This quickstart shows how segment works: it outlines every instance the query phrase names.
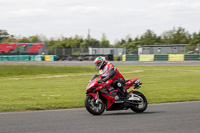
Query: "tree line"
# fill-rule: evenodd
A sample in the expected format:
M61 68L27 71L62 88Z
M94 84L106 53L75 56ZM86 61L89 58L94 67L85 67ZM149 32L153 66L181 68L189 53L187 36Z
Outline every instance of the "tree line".
M47 45L48 49L59 48L78 48L99 47L125 47L130 51L137 51L137 47L141 45L164 45L169 44L167 45L174 44L188 44L187 47L189 48L196 47L199 43L200 45L200 31L196 33L196 32L190 34L185 28L181 27L175 27L167 31L164 31L161 35L157 35L156 33L149 29L143 34L134 38L132 38L129 36L126 37L116 41L113 45L111 45L109 40L107 39L105 34L103 34L101 40L96 40L98 39L92 38L89 34L86 39L84 39L80 36L76 35L73 37L64 37L57 39L48 39L44 36L34 35L36 36L24 37L15 37L14 35L10 35L6 30L0 30L0 42L19 43L32 43L45 42Z

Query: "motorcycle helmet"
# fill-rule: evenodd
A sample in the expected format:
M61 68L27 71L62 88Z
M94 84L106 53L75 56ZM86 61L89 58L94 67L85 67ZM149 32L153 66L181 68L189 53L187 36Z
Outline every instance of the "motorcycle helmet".
M106 61L105 57L102 57L101 56L97 57L94 61L95 67L98 71L99 70L102 68L103 68L103 67L106 63Z

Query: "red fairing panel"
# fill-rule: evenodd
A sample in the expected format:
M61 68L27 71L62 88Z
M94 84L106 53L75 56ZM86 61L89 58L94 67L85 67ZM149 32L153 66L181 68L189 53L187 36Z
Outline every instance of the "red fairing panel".
M90 93L87 95L92 95L95 99L95 101L98 97L98 94L96 93Z
M117 94L117 90L114 90L110 92L109 93L107 89L112 88L111 85L109 88L108 86L106 87L106 86L100 89L101 95L105 97L107 101L107 108L105 109L109 109L110 106L114 103L116 94Z
M107 106L106 110L110 108L111 105L115 102L115 98L110 96L111 95L107 95L103 94L101 95L104 96L107 100Z
M128 89L132 86L133 86L133 85L138 78L134 78L130 79L127 79L129 80L125 83L125 87L123 88Z

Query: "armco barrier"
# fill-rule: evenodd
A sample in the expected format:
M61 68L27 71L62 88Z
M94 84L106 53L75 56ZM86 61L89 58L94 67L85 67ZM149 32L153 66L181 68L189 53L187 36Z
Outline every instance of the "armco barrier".
M50 61L57 61L57 56L55 55L50 55Z
M23 56L18 56L18 60L23 61L29 61L30 60L30 56L25 56L27 55Z
M2 61L8 61L8 56L2 56Z
M32 56L28 56L30 57L29 60L31 61L35 61L35 55L30 55Z
M122 55L122 61L126 61L126 55Z
M154 61L154 55L139 55L139 61Z
M12 60L10 61L18 61L19 60L19 56L12 56Z
M36 55L35 57L35 61L44 61L44 55Z
M47 55L44 57L45 61L56 61L57 60L57 56L55 55Z
M16 56L12 55L14 56L0 56L0 61L44 61L45 60L45 56L43 55L14 55ZM49 61L56 61L57 60L57 56L55 55L49 55Z
M168 61L168 55L154 55L154 61Z
M114 56L114 61L122 61L122 56Z
M7 56L7 60L10 61L14 60L13 59L13 56Z
M195 61L199 61L200 59L200 55L194 54L196 55L182 54L170 54L168 55L123 55L123 61L139 61L137 60L142 61L189 61L187 60Z
M168 61L184 61L184 54L169 54L169 57Z
M50 55L46 55L45 57L45 61L50 61Z
M191 55L187 54L189 55L184 55L184 60L186 61L191 60L196 61L194 60L198 61L199 59L199 55L195 54L197 55Z
M126 55L126 61L138 61L139 59L139 55Z

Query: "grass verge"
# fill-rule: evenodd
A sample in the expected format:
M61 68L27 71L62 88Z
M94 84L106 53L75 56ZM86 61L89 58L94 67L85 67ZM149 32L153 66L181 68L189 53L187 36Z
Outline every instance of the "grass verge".
M84 107L85 89L89 81L93 74L97 74L97 70L94 70L94 66L66 66L50 65L52 66L44 65L0 65L0 111L36 110L47 109L71 108L76 107ZM184 101L191 101L200 100L200 85L199 81L200 77L200 67L190 66L191 67L179 66L117 66L118 70L123 74L126 79L138 77L143 83L142 88L138 90L141 91L146 96L149 103L173 102Z

